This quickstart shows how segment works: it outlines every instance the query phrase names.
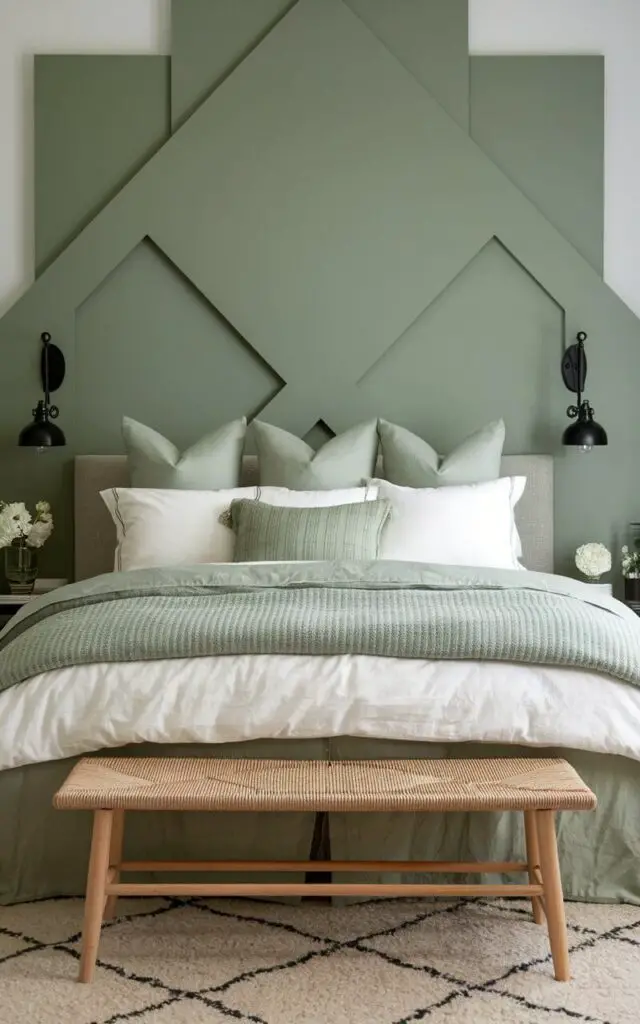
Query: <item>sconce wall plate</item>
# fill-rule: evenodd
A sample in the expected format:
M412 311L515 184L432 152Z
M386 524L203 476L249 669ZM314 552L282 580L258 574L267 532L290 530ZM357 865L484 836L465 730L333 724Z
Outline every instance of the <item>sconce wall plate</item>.
M48 354L48 388L49 392L53 392L59 389L65 379L66 369L66 364L64 354L58 346L51 342L43 345L40 362L40 371L42 386L42 390L46 392L47 388L47 370L46 363Z

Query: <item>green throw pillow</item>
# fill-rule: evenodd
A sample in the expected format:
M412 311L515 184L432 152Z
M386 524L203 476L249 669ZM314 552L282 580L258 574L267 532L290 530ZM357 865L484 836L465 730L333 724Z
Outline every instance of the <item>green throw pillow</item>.
M132 487L141 488L200 490L214 490L239 487L246 425L245 418L227 423L214 432L206 436L182 453L167 439L154 430L126 416L123 420L123 434L128 460Z
M479 483L497 479L500 475L502 451L505 438L505 426L502 420L491 423L466 439L446 457L442 457L425 441L405 428L380 420L378 424L382 455L384 477L393 484L417 488Z
M284 507L273 506L251 499L240 499L231 502L231 522L236 535L234 558L235 562L268 561L287 561L370 560L377 559L382 532L391 512L391 504L387 499L316 508Z
M375 421L359 425L328 441L316 452L305 441L282 429L260 421L254 421L253 428L258 453L260 482L264 486L280 486L295 490L324 490L360 486L367 477L373 477L378 448L377 426Z

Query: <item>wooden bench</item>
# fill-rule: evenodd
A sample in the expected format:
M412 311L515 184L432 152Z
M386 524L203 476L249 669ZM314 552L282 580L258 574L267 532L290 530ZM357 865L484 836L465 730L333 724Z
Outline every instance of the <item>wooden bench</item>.
M567 938L554 820L556 810L592 810L597 800L570 765L562 759L528 758L459 760L388 760L339 762L189 758L93 757L80 760L53 799L58 809L86 809L94 812L79 979L89 983L93 974L103 919L114 916L118 896L272 896L276 895L471 896L530 897L535 923L543 923L546 916L556 980L570 979ZM340 861L122 861L124 811L337 811L341 812L524 811L526 861L508 862ZM120 879L124 872L309 871L371 872L527 873L527 884L474 884L283 883L127 882Z

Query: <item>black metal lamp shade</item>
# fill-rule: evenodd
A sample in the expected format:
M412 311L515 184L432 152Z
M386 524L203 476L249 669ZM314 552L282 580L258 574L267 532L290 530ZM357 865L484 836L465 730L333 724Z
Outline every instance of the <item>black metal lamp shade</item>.
M51 408L47 411L44 401L40 400L33 412L33 422L24 427L19 434L19 445L24 446L42 448L57 446L63 446L67 443L62 429L50 420Z
M605 429L593 419L593 410L587 402L583 402L578 411L578 418L565 429L562 438L562 445L573 446L583 450L589 450L593 447L608 445L608 438Z
M57 346L51 344L51 336L47 331L40 336L43 346L41 360L41 375L44 394L44 399L39 400L32 412L33 421L22 429L19 435L18 444L25 447L34 447L40 450L66 445L66 439L62 430L53 422L58 416L58 408L50 403L50 392L57 389L62 384L65 374L65 362L63 354Z
M594 420L594 410L588 400L581 398L587 371L587 366L584 343L587 337L586 333L582 331L577 333L577 341L566 349L563 355L561 367L563 379L566 387L577 395L577 403L568 407L567 415L575 421L568 426L563 433L562 440L563 445L576 447L578 450L588 452L594 447L608 445L608 437L605 429Z

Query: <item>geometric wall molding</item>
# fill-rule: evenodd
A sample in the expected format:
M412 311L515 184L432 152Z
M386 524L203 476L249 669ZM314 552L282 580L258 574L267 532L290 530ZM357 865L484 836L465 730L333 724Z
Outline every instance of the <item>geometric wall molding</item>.
M151 426L158 425L179 448L187 448L193 439L212 431L221 422L244 416L252 419L278 392L284 383L237 332L149 238L145 239L118 265L76 311L76 415L84 425L84 444L97 453L112 453L121 449L121 417L132 414Z
M174 1L171 5L171 37L172 49L171 72L171 117L172 131L176 131L275 26L278 22L295 4L295 0L209 0Z
M468 40L469 36L467 0L405 0L345 0L349 7L400 62L465 131L469 131L470 95Z
M197 0L173 0L171 21L172 59L171 93L172 127L174 132L241 62L295 5L296 0ZM469 129L469 109L468 0L392 0L347 0L348 6L377 37L381 40L463 128Z
M543 453L553 446L564 419L563 390L558 371L564 328L564 313L561 307L548 295L494 237L360 380L358 387L368 398L372 409L385 407L390 418L427 437L437 450L447 450L448 439L456 436L461 440L480 424L491 421L499 409L507 424L506 452L521 452L527 446ZM530 402L532 386L537 391L538 401Z
M322 420L318 420L318 422L305 434L304 439L306 443L317 450L324 444L336 436L334 431L330 429L326 423Z
M564 463L556 478L556 539L563 558L581 540L609 540L636 511L640 495L635 472L638 428L628 423L640 361L639 322L545 213L485 151L431 93L410 63L410 0L387 6L361 0L298 0L225 76L222 83L60 253L0 323L5 385L0 421L4 442L12 444L37 391L34 363L39 333L48 329L64 349L69 373L58 398L70 456L77 451L115 448L114 426L123 410L186 443L231 415L254 413L314 440L376 414L404 422L446 450L483 420L505 415L509 450L558 451L567 400L557 369L562 346L580 328L589 334L589 392L612 445L590 459ZM374 10L392 20L372 29ZM19 479L10 467L2 494ZM220 14L229 0L210 0ZM161 357L155 360L154 339L161 338ZM51 546L62 563L70 552ZM40 497L36 475L27 484ZM100 359L109 364L100 378Z
M170 60L166 56L36 55L34 67L35 83L34 128L35 150L35 238L36 268L38 275L121 189L160 148L170 135L169 100Z
M470 131L474 140L591 264L601 275L603 260L604 199L604 58L600 56L508 56L472 56L470 63Z

